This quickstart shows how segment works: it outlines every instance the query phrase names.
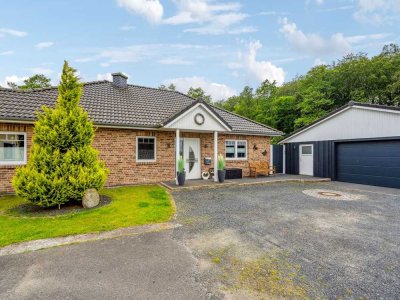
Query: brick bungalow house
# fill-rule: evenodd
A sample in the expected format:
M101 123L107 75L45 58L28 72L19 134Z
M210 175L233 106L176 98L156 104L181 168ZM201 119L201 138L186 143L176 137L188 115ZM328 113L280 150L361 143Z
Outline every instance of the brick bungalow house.
M226 157L227 167L237 167L242 169L244 177L249 175L249 161L269 161L270 141L271 137L281 135L281 132L206 103L202 100L198 101L178 92L127 84L127 77L120 73L114 73L113 82L105 81L84 83L81 104L88 112L96 127L94 144L110 171L106 185L110 186L145 183L152 183L175 179L176 161L183 154L186 165L187 179L201 178L201 173L212 167L216 167L217 155L222 154ZM56 87L25 91L0 88L0 192L13 192L11 182L16 166L26 164L32 143L33 125L36 118L36 112L43 105L53 106L59 93Z

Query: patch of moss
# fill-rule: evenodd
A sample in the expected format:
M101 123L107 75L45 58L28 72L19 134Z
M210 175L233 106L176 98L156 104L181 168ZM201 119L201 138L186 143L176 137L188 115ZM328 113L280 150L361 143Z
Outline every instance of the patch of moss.
M276 298L305 299L309 299L308 290L309 285L301 274L301 269L299 265L294 265L291 263L288 255L284 253L265 253L257 258L249 259L239 258L233 255L229 255L229 249L224 248L216 251L209 252L213 262L221 267L220 274L221 280L227 291L236 291L243 290L254 294L256 298Z

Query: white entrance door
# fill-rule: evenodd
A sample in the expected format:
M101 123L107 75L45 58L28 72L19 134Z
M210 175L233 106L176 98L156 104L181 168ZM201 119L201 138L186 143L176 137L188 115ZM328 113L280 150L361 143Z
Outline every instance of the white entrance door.
M200 145L200 139L198 138L184 138L184 155L186 175L186 179L196 179L201 178Z
M303 175L308 175L313 176L313 145L311 144L309 145L300 145L299 164L299 173Z

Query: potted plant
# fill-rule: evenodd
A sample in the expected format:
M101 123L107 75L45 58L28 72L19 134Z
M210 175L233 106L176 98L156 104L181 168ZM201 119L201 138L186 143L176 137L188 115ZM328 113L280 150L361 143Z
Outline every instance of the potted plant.
M226 174L225 165L225 161L224 157L220 154L218 157L218 181L221 183L223 183L225 179L225 172Z
M181 155L178 161L178 166L177 177L179 186L183 186L185 182L185 177L186 173L184 167L184 160L182 156Z

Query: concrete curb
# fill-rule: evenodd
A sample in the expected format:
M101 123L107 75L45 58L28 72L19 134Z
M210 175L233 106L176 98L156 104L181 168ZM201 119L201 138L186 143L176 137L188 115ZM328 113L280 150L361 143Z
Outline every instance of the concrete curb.
M159 183L164 187L169 190L175 192L191 190L210 189L224 188L227 187L242 186L265 185L277 183L312 183L329 182L332 180L328 178L320 178L316 179L281 179L266 181L245 182L239 183L224 183L218 184L204 185L194 186L172 187L164 183Z
M108 239L125 236L129 236L152 232L172 229L181 226L170 222L165 223L159 223L146 225L121 228L115 230L96 233L92 233L75 235L69 235L71 236L53 238L29 241L10 245L0 248L0 256L16 254L43 249L76 243Z

